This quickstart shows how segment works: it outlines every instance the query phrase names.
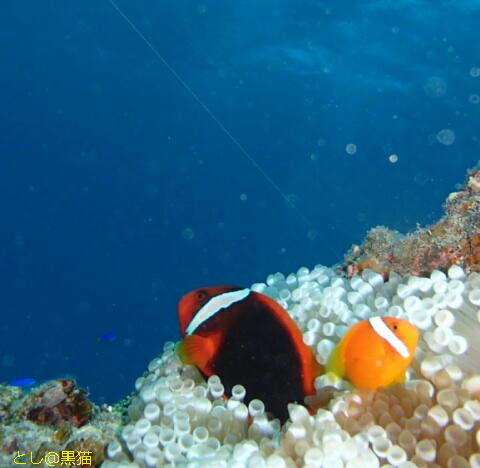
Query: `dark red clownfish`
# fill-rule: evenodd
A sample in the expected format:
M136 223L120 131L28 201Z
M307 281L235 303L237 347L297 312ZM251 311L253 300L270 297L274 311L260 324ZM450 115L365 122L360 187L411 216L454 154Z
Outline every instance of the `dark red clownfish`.
M305 396L316 394L313 383L316 377L324 372L322 366L318 364L311 349L303 343L302 334L293 320L283 308L271 298L247 288L220 286L197 289L185 295L179 302L178 311L181 331L183 339L177 350L184 363L194 365L207 377L215 374L220 377L228 395L235 384L241 384L247 389L247 401L259 397L264 403L267 410L284 422L288 417L287 403L292 402L303 403Z

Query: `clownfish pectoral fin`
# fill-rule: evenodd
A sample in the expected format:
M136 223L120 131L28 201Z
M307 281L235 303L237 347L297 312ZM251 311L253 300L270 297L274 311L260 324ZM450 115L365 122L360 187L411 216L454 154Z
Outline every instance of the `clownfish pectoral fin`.
M405 383L406 379L406 372L404 372L402 373L392 381L392 385L398 384L402 384Z
M394 379L393 385L398 384L404 384L406 380L405 375L403 375L403 376L395 380Z
M197 366L200 370L204 371L214 355L215 351L214 343L210 339L195 335L191 335L184 338L177 348L177 352L184 364Z
M344 376L345 372L343 363L342 358L342 350L341 346L337 345L333 350L330 355L327 362L326 367L326 372L334 375L340 379Z

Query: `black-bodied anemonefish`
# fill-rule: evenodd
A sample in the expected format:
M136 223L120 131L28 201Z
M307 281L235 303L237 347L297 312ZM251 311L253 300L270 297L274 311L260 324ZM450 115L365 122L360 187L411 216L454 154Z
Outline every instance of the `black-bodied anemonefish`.
M292 402L303 403L304 397L315 394L314 379L324 372L323 367L317 363L313 351L303 343L302 334L293 320L283 308L271 298L247 288L222 286L197 289L185 295L179 302L178 311L181 331L183 339L177 349L183 363L195 365L207 377L215 374L219 376L225 388L225 393L229 395L233 386L240 383L247 389L246 401L257 398L263 401L267 410L284 422L288 417L287 403Z
M327 363L326 370L341 378L345 377L356 387L374 390L404 381L406 371L413 359L419 338L419 332L417 328L406 320L390 317L373 317L353 325L346 333L332 352Z

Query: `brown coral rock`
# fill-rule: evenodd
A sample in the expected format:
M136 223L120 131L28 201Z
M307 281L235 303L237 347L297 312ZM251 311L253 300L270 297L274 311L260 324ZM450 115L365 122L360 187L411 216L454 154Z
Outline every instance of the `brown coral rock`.
M469 176L463 189L448 196L444 206L446 214L435 224L427 228L419 228L411 234L404 235L381 226L372 229L368 232L365 240L361 246L354 246L346 256L344 262L336 271L350 277L367 269L374 270L387 278L390 272L394 272L404 275L412 275L427 276L435 269L445 271L454 264L461 266L467 272L480 271L480 168L469 171Z
M24 403L19 415L40 425L48 425L59 427L69 423L79 427L86 423L93 416L94 410L93 405L87 398L87 394L84 390L75 388L75 381L68 379L52 381L43 385L29 396Z

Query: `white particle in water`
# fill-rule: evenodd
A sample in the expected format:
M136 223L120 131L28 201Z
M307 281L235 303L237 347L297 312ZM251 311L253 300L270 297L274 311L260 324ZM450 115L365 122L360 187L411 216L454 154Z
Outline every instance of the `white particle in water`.
M476 78L480 76L480 67L477 67L475 66L470 69L470 76Z
M398 155L396 154L391 154L388 159L392 163L396 163L398 160Z
M431 98L437 98L446 94L447 88L446 82L442 77L433 76L428 78L424 86L424 91L427 96Z
M357 145L353 143L350 143L346 145L345 150L348 154L352 155L356 153L357 149Z
M437 133L436 137L438 141L439 142L444 145L448 146L453 144L455 140L455 133L450 129L442 129Z
M188 240L192 240L195 236L193 229L192 230L189 226L182 231L182 235L183 239Z
M480 102L480 96L477 94L473 94L469 96L469 102L472 104L479 104Z

